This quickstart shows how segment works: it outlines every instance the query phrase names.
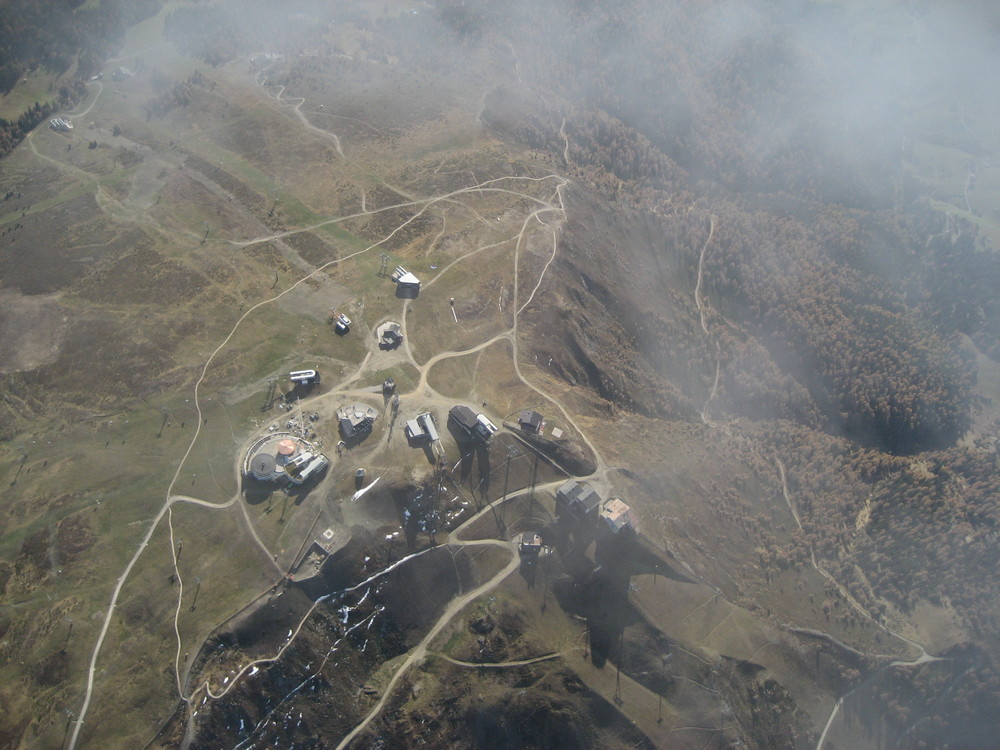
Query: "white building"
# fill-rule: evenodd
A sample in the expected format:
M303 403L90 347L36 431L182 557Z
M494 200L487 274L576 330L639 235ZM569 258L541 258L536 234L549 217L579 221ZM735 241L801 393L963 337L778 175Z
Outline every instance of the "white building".
M405 423L404 432L409 440L416 441L426 438L432 443L436 443L440 438L434 422L433 417L430 412L426 412L419 415L414 420L409 420Z
M398 289L411 289L419 292L420 282L418 277L401 266L397 266L390 277L392 281L396 283Z
M300 371L293 371L289 373L289 380L298 384L307 385L320 382L320 376L317 370L302 370Z
M404 428L404 432L407 438L412 441L417 441L427 437L427 434L418 420L414 419L406 421Z
M437 442L440 438L434 422L433 417L430 412L425 412L417 417L418 422L422 424L424 430L432 442Z

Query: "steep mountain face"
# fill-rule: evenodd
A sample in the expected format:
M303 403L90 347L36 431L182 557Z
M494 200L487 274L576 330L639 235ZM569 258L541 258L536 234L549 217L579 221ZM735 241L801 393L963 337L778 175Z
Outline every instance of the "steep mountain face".
M589 57L564 78L554 74L564 62L541 57L554 75L545 78L533 67L536 89L494 90L487 98L482 120L511 138L558 155L601 198L583 202L563 242L574 265L586 267L592 258L612 259L598 277L582 269L579 294L604 308L601 317L623 327L609 336L639 355L631 389L609 375L596 375L593 337L570 337L579 365L572 377L594 383L603 394L648 414L691 413L691 402L713 395L713 409L760 418L785 417L894 452L912 452L953 443L970 426L970 377L956 353L954 333L985 334L989 323L945 317L926 300L943 292L929 247L930 212L920 193L902 188L908 171L895 144L906 135L898 125L906 106L895 89L879 110L893 126L857 122L844 110L845 129L861 128L856 137L830 132L827 112L846 96L864 97L869 89L840 70L841 56L815 57L818 49L839 49L836 32L815 40L817 20L804 9L781 20L739 5L725 10L750 25L717 40L717 14L681 5L662 15L641 2L622 10L597 12L585 22L567 10L568 22L583 39L607 45L609 27L635 32L644 65L638 70L616 57L598 68ZM668 19L676 43L653 49L645 30ZM918 94L934 102L943 93L926 83ZM990 296L973 287L978 307L992 308ZM845 31L853 19L834 13L833 26ZM583 90L584 71L593 72L595 84ZM716 341L730 344L718 350L719 378L715 379ZM649 368L672 383L668 386L645 373ZM966 274L982 260L965 257ZM976 235L970 224L958 236ZM907 60L910 49L894 53Z
M536 362L544 365L551 358L551 367L569 383L590 386L614 408L669 419L694 419L697 415L696 401L707 393L704 380L714 365L710 343L696 333L700 331L684 257L686 248L671 247L670 227L658 217L640 210L613 207L589 190L570 190L568 218L554 267L554 284L527 312L531 333L528 340Z
M995 683L995 631L982 617L993 606L979 594L989 583L968 572L996 536L977 481L967 479L970 466L996 466L996 426L969 430L992 398L977 387L977 362L992 371L997 343L995 283L1000 268L983 210L941 212L942 193L919 156L941 146L961 149L969 158L965 192L951 197L967 209L977 167L994 149L959 121L944 129L928 112L948 110L953 85L972 101L980 95L951 60L929 75L926 60L943 61L958 39L984 50L990 43L963 27L968 18L939 16L927 7L914 24L939 23L928 44L912 45L902 30L861 28L852 12L831 4L820 10L789 3L779 18L738 3L712 9L679 3L659 15L646 3L617 10L565 7L564 24L589 41L559 60L551 45L542 52L518 46L515 52L535 88L495 89L487 98L482 120L505 138L545 151L577 180L546 304L530 308L531 350L569 383L589 385L617 413L745 426L762 452L784 457L796 477L791 492L800 498L801 528L789 546L775 545L777 570L821 560L876 617L912 617L920 623L929 607L952 621L951 643L967 638L986 650L955 657L949 681L973 664L987 693ZM897 703L885 681L857 692L884 707L891 733L909 733L921 742L972 746L992 720L982 704L962 703L959 721L946 720L925 696L940 675L916 672L912 700ZM587 55L580 49L614 49L617 38L635 40L642 66L626 55ZM643 41L657 23L669 24L677 35L654 50ZM728 15L730 40L720 41L719 14ZM948 688L945 701L954 702L967 686ZM874 84L859 77L865 69L876 70ZM907 61L914 61L914 75L902 81ZM925 727L912 719L934 715ZM936 549L932 564L922 550ZM897 585L908 575L915 587Z

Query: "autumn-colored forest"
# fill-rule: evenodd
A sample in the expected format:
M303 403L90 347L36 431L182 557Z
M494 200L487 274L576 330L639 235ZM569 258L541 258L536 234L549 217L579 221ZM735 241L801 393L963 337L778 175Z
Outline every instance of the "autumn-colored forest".
M770 10L739 5L627 3L614 9L582 2L564 4L558 20L518 5L525 36L506 41L526 85L494 88L486 99L484 121L498 131L549 154L635 221L661 226L663 263L687 270L690 285L701 262L709 341L700 346L677 342L699 332L647 310L626 331L638 350L683 393L668 402L622 390L624 408L696 421L702 402L705 416L741 425L757 456L782 458L803 523L790 545L767 548L761 562L773 570L808 567L813 553L875 620L887 624L925 604L956 613L959 645L947 652L944 665L901 676L890 670L861 690L887 720L887 746L981 747L1000 708L998 589L991 572L1000 562L997 527L1000 492L996 427L970 431L982 402L973 397L978 374L969 343L990 358L1000 352L1000 262L975 217L945 216L910 167L909 150L915 138L965 150L972 160L990 158L992 149L959 123L954 98L979 94L941 72L960 37L943 26L914 53L903 38L865 36L849 12L836 4L778 3ZM493 3L452 4L440 13L460 43L503 46L492 32L509 11ZM892 60L912 63L905 86L870 89L862 77ZM949 130L925 128L915 110L938 107L954 119ZM833 594L826 610L848 628L863 617ZM713 398L709 395L717 341L720 377ZM662 308L677 305L665 291Z

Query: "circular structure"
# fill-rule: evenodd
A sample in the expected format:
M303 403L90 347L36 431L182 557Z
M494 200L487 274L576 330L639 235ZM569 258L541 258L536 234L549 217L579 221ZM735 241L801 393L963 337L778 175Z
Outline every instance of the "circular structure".
M248 448L243 462L242 473L247 478L251 477L262 482L280 482L286 480L294 484L301 484L314 474L319 475L329 464L329 459L321 453L320 445L311 443L298 435L288 432L269 432L257 438Z
M259 453L254 455L251 464L251 470L254 477L261 481L268 481L273 477L276 467L276 462L274 457L265 453Z

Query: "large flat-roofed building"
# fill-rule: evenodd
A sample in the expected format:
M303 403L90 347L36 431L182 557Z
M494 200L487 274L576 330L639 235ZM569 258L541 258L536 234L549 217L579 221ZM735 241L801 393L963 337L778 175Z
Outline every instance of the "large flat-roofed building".
M414 442L429 438L421 423L416 419L406 421L404 428L404 433L409 440Z
M291 480L300 483L307 481L311 475L320 473L325 467L329 465L329 459L322 454L313 456L309 462L302 468L298 475L298 481L293 476Z
M306 450L296 456L284 466L284 470L288 477L293 483L301 484L308 480L309 477L325 468L329 464L329 460L325 455Z
M432 414L429 411L421 414L417 417L417 421L420 423L431 442L437 442L440 438L434 422Z
M596 520L598 512L602 499L599 493L587 484L579 482L574 479L570 479L559 488L556 495L557 509L561 512L567 512L581 519Z
M449 418L461 429L472 438L477 423L476 421L477 413L468 406L459 404L452 407L449 412Z
M408 439L414 442L424 440L434 443L440 439L433 417L430 412L426 412L417 416L415 419L409 420L405 423L404 431Z

